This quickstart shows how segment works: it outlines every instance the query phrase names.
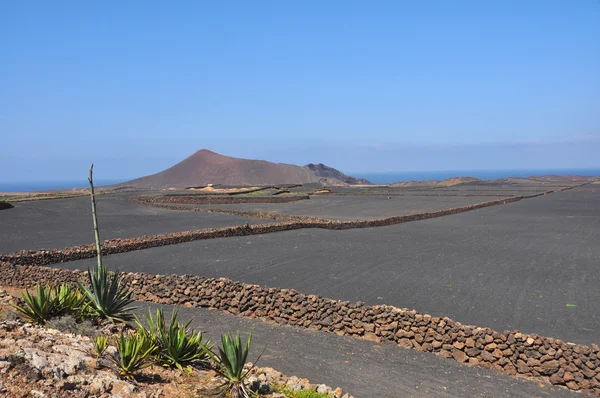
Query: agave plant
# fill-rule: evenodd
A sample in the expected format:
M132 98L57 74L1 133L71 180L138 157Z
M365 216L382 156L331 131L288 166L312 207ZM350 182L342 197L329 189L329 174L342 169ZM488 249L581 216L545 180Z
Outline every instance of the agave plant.
M143 333L134 332L126 336L122 331L116 341L117 353L110 356L111 359L117 367L121 376L128 379L133 379L136 373L140 370L152 365L152 356L157 348L152 341Z
M90 301L90 308L98 317L107 319L114 323L119 322L126 322L134 319L131 313L136 307L127 307L135 301L132 299L133 291L123 286L120 273L110 273L105 265L100 265L93 269L88 269L88 276L91 289L78 282L80 288L85 294Z
M252 333L250 333L245 345L242 344L239 329L235 338L228 333L221 336L222 347L218 347L219 352L218 356L211 352L211 356L218 366L217 372L226 379L221 396L228 396L231 398L250 398L250 393L246 385L247 373L252 369L244 370L250 348L252 337Z
M108 337L100 335L94 339L94 351L97 357L100 358L104 353L108 347Z
M55 288L53 294L56 301L57 309L59 315L74 315L81 320L85 318L86 307L89 305L86 295L82 293L80 289L74 288L70 285L66 284L61 284L59 287Z
M21 313L28 319L39 324L44 324L52 317L58 315L59 309L56 298L52 293L52 289L49 285L43 288L41 284L36 284L36 292L38 294L34 296L30 294L28 290L21 293L23 299L25 303L22 307L17 305L13 305L14 308Z
M191 363L206 363L209 358L209 352L212 347L209 341L203 341L203 337L202 332L194 330L189 330L189 325L191 320L184 324L180 323L177 319L179 310L175 309L172 313L171 318L168 328L166 325L163 310L159 307L156 311L156 316L154 319L149 309L145 317L146 319L147 328L136 318L136 323L140 331L152 339L154 343L157 347L156 360L160 365L167 367L175 367L182 371L186 368L191 371Z

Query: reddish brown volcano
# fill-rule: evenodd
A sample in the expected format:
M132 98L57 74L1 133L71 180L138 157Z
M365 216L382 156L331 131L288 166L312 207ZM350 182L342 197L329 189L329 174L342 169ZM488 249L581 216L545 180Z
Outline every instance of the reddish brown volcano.
M309 168L288 164L276 163L260 160L249 160L224 156L208 150L202 149L170 168L159 173L143 177L119 185L130 186L139 188L162 189L173 187L181 188L211 184L217 184L239 186L253 186L318 182L319 178Z

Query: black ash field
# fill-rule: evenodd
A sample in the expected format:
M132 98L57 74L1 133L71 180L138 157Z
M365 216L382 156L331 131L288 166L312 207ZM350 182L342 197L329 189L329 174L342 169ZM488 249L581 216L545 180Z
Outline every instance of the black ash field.
M273 287L290 288L331 298L408 308L438 316L447 316L460 322L499 330L514 329L586 344L600 341L600 184L559 183L465 184L448 187L389 187L333 188L330 194L312 195L310 199L286 203L195 205L200 211L169 210L130 202L132 196L163 195L168 192L111 193L97 198L102 239L128 238L188 230L274 222L270 220L201 211L215 208L343 220L372 219L447 209L518 196L554 191L541 196L431 219L383 227L343 230L303 229L259 235L204 240L106 256L105 263L116 269L161 274L193 274L210 277L221 277ZM388 370L371 392L388 397L394 386L401 385L406 396L417 396L424 391L431 396L539 396L571 393L539 389L535 384L518 382L494 372L475 370L426 354L405 351L388 344L376 349L371 342L352 340L318 333L312 337L317 350L310 350L311 332L264 326L257 335L276 336L279 329L307 349L302 362L325 363L333 357L344 358L351 366L292 367L289 371L331 384L342 383L355 366L365 375L383 373L375 363L384 357ZM15 208L0 211L0 252L61 248L93 242L88 197L15 203ZM196 309L185 309L193 313L214 323L210 328L225 328L219 314ZM85 269L95 264L95 258L54 265L59 267ZM285 195L305 194L307 187L297 187ZM418 363L417 372L407 373L408 363ZM356 397L362 396L364 383L356 383ZM286 361L279 364L267 355L267 362L281 368ZM383 356L373 356L371 350L381 350ZM283 347L284 355L296 355ZM421 378L420 390L414 389ZM485 382L475 376L485 375Z
M94 237L91 222L90 197L76 198L14 202L14 208L0 212L0 253L14 252L20 250L34 250L58 248L93 243ZM117 193L97 196L98 214L102 239L127 238L189 230L240 225L246 223L265 223L269 220L252 220L232 215L197 212L174 211L131 203L128 199L140 193Z
M193 274L212 277L224 277L249 283L293 289L332 298L408 308L438 316L448 316L462 323L488 327L501 331L515 329L587 344L600 341L600 247L600 192L574 192L566 191L453 215L385 227L337 231L305 229L263 235L205 240L108 256L105 261L118 269L154 273ZM90 259L59 265L70 268L88 268L96 260ZM347 197L339 197L341 204Z

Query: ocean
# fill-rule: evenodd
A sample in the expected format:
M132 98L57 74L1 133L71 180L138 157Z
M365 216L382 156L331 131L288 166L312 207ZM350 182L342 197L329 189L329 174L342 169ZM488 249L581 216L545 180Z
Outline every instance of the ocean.
M89 186L87 180L64 180L62 181L38 181L4 182L0 181L0 192L26 192L48 190L61 189L84 188ZM111 185L126 181L123 179L94 179L95 186Z
M509 177L523 177L547 175L549 174L564 175L600 176L600 169L548 169L546 170L472 170L468 171L464 170L446 171L409 171L387 172L362 172L346 173L355 177L364 178L376 184L383 184L401 181L424 180L441 180L452 177L466 176L489 180L490 179ZM87 187L87 180L77 180L75 181L34 181L12 182L0 182L0 192L25 192L58 189L63 189L82 188ZM97 186L110 185L119 183L125 181L125 179L100 179L94 182Z

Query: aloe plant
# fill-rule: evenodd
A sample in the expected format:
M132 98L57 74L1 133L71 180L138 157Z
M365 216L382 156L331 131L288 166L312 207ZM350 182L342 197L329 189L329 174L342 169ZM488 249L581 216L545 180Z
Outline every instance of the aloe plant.
M133 291L123 286L120 273L109 272L103 264L93 269L88 269L88 277L91 288L85 286L78 282L79 287L85 294L90 301L90 308L98 317L110 320L112 323L129 321L133 319L131 312L137 307L129 307L134 301L132 297Z
M128 379L133 379L136 373L140 370L152 365L152 354L156 351L156 347L152 341L146 334L135 332L125 336L122 331L116 341L117 353L110 356L110 359L114 362L118 369L121 376Z
M222 346L218 348L219 354L217 355L211 352L210 355L218 366L217 370L220 375L226 378L226 382L223 386L222 396L228 396L231 398L249 398L250 394L246 384L248 373L251 369L244 371L245 366L250 348L252 337L252 333L249 334L246 344L242 344L239 329L234 339L229 333L221 335L221 340Z
M23 306L11 305L26 318L32 321L43 325L52 317L59 314L59 306L50 286L42 287L42 284L36 284L36 295L34 296L30 294L28 290L21 292L22 297L25 303Z
M172 312L171 319L167 328L162 308L156 309L156 316L154 319L149 309L145 317L147 327L143 325L136 316L136 323L140 331L152 339L157 347L156 360L160 365L167 367L175 367L182 371L186 368L191 371L191 363L206 363L209 358L209 352L212 347L209 341L203 341L203 336L202 332L189 329L191 320L184 325L177 320L178 314L177 308Z

